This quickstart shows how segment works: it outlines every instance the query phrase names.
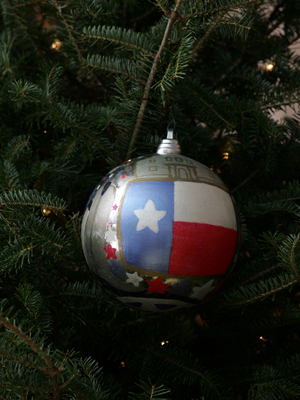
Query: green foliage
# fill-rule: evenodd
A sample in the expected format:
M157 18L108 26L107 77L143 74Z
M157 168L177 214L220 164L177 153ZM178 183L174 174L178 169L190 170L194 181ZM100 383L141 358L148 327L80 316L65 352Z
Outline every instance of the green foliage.
M118 46L121 49L127 48L130 50L151 53L152 49L152 45L149 42L150 36L146 35L139 32L134 32L131 30L126 30L118 27L110 26L97 26L92 27L88 27L83 29L84 36L88 38L107 41Z
M171 398L167 397L160 397L166 395L170 393L170 390L165 388L163 384L158 386L152 384L150 380L147 382L142 382L137 386L142 390L141 394L134 393L130 393L129 399L132 400L145 400L149 399L158 400L167 400Z

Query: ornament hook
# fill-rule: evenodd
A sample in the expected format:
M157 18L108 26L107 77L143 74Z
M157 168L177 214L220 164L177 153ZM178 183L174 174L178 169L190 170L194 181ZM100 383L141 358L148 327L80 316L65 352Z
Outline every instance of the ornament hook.
M176 123L171 109L172 120L169 124L167 128L167 138L162 140L162 141L158 147L157 152L157 154L163 155L166 154L180 154L181 150L177 140L173 139L173 135ZM173 125L172 127L170 126Z
M167 139L169 139L173 140L173 132L174 132L172 128L171 130L168 126L167 133Z
M167 139L169 139L173 140L173 134L176 126L176 122L173 114L172 107L170 107L170 114L172 118L172 119L168 125L167 130Z

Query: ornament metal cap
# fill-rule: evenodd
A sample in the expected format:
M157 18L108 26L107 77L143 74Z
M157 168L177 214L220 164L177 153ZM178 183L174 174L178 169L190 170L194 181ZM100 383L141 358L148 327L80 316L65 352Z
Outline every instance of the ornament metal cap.
M169 129L168 127L167 134L167 139L163 139L159 146L158 145L157 154L163 155L166 154L181 154L181 150L177 140L173 139L173 129Z

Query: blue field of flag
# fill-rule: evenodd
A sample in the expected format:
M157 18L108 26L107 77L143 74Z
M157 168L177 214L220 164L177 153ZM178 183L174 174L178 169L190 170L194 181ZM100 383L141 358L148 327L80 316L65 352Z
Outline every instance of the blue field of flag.
M170 181L145 181L141 182L133 182L128 187L122 207L121 214L121 231L123 250L127 265L131 265L138 268L151 270L164 273L168 273L172 244L172 238L174 211L174 182Z

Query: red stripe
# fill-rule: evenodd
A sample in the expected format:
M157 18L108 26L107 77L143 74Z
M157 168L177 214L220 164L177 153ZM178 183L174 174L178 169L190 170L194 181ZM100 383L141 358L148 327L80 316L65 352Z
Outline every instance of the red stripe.
M173 222L173 236L172 249L169 270L170 274L201 276L224 274L230 265L235 251L236 246L237 232L232 229L206 224L183 222L179 221Z

